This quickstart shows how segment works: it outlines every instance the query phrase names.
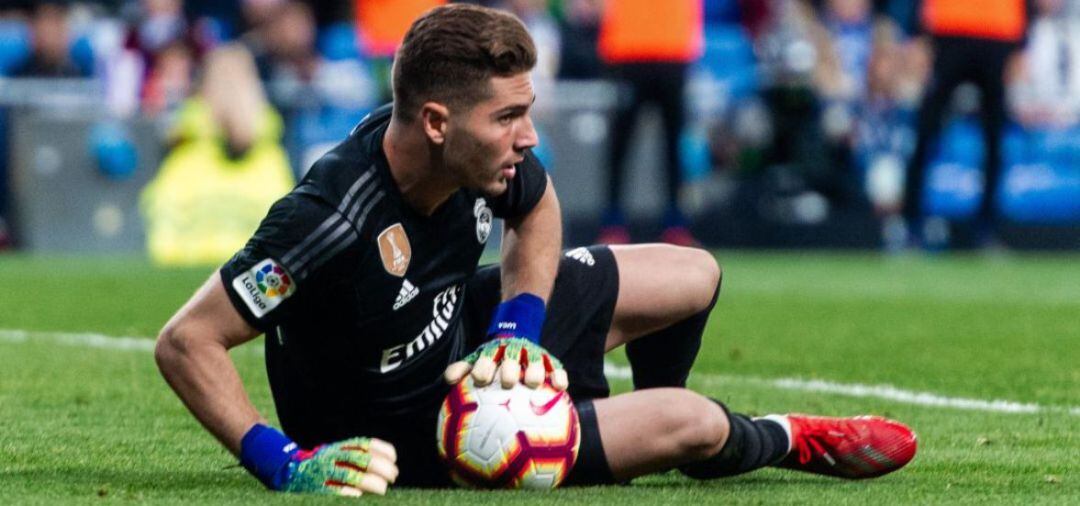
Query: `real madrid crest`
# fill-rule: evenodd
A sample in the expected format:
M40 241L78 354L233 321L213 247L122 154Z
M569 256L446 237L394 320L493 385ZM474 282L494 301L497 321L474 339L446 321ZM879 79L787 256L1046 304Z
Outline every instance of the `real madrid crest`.
M411 256L411 246L409 240L401 223L395 223L381 232L377 240L382 262L386 271L393 276L403 277L407 271Z
M485 244L491 232L493 224L493 214L491 210L486 204L485 198L477 198L475 203L473 212L476 219L476 233L479 243Z

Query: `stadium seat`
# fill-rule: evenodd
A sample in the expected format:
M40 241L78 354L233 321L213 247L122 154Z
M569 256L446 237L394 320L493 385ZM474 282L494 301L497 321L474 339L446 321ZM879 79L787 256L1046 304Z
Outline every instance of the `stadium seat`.
M715 24L706 27L703 56L691 66L687 87L689 111L696 119L710 121L727 116L735 105L754 95L758 90L757 67L752 45L748 35L741 26L732 24Z
M1025 159L1009 162L1002 179L1003 189L1000 205L1004 214L1017 222L1048 224L1063 223L1080 221L1080 167L1076 167L1075 160L1080 159L1080 128L1073 127L1056 130L1039 130L1015 131L1006 140L1006 153L1011 136L1020 139L1027 153Z
M981 127L973 120L968 117L950 122L942 131L936 148L927 167L926 187L924 191L924 212L931 215L954 219L966 219L973 215L978 207L982 194L982 171L984 155Z
M744 28L736 24L713 24L706 26L704 34L704 49L702 57L697 63L696 70L702 71L717 81L721 82L729 95L734 99L744 97L756 92L758 84L756 61L752 43Z
M0 75L8 75L21 66L29 56L31 50L29 29L24 23L12 20L0 20Z
M94 50L90 38L86 35L75 38L72 42L69 50L72 61L84 76L88 77L93 75L95 70L95 59Z
M1006 132L1003 142L1003 169L999 180L998 207L1003 216L1013 221L1034 224L1074 223L1080 220L1080 169L1074 162L1080 154L1079 128L1054 131L1025 131L1012 126ZM983 145L981 128L972 118L951 122L943 132L938 151L929 165L924 210L929 214L954 219L968 219L975 213L983 193Z
M326 58L333 61L348 59L361 59L359 45L354 25L347 23L336 23L321 30L318 36L317 45L319 52Z

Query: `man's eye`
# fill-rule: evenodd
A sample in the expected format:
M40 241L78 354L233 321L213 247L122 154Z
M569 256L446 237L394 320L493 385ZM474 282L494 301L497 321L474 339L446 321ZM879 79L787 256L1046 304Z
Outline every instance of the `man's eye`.
M498 118L499 123L505 125L510 123L513 119L513 115L505 115Z

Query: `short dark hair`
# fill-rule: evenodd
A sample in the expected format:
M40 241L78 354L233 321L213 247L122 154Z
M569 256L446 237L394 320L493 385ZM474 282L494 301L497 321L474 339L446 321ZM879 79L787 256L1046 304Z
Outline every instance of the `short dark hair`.
M395 117L408 122L423 103L432 100L460 106L470 106L491 96L488 81L492 77L506 77L532 70L536 63L536 50L533 40L520 20L511 14L501 11L469 4L449 4L432 9L413 22L396 54L392 75Z

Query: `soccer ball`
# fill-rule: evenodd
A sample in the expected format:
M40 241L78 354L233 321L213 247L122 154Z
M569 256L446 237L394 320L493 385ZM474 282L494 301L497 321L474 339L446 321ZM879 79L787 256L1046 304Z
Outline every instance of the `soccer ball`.
M453 387L442 404L438 419L437 440L439 455L448 467L451 477L460 485L477 488L508 488L553 489L566 478L577 458L580 439L580 427L577 413L567 393L557 391L547 384L535 390L519 383L511 389L503 389L498 381L485 387L476 387L470 376Z

